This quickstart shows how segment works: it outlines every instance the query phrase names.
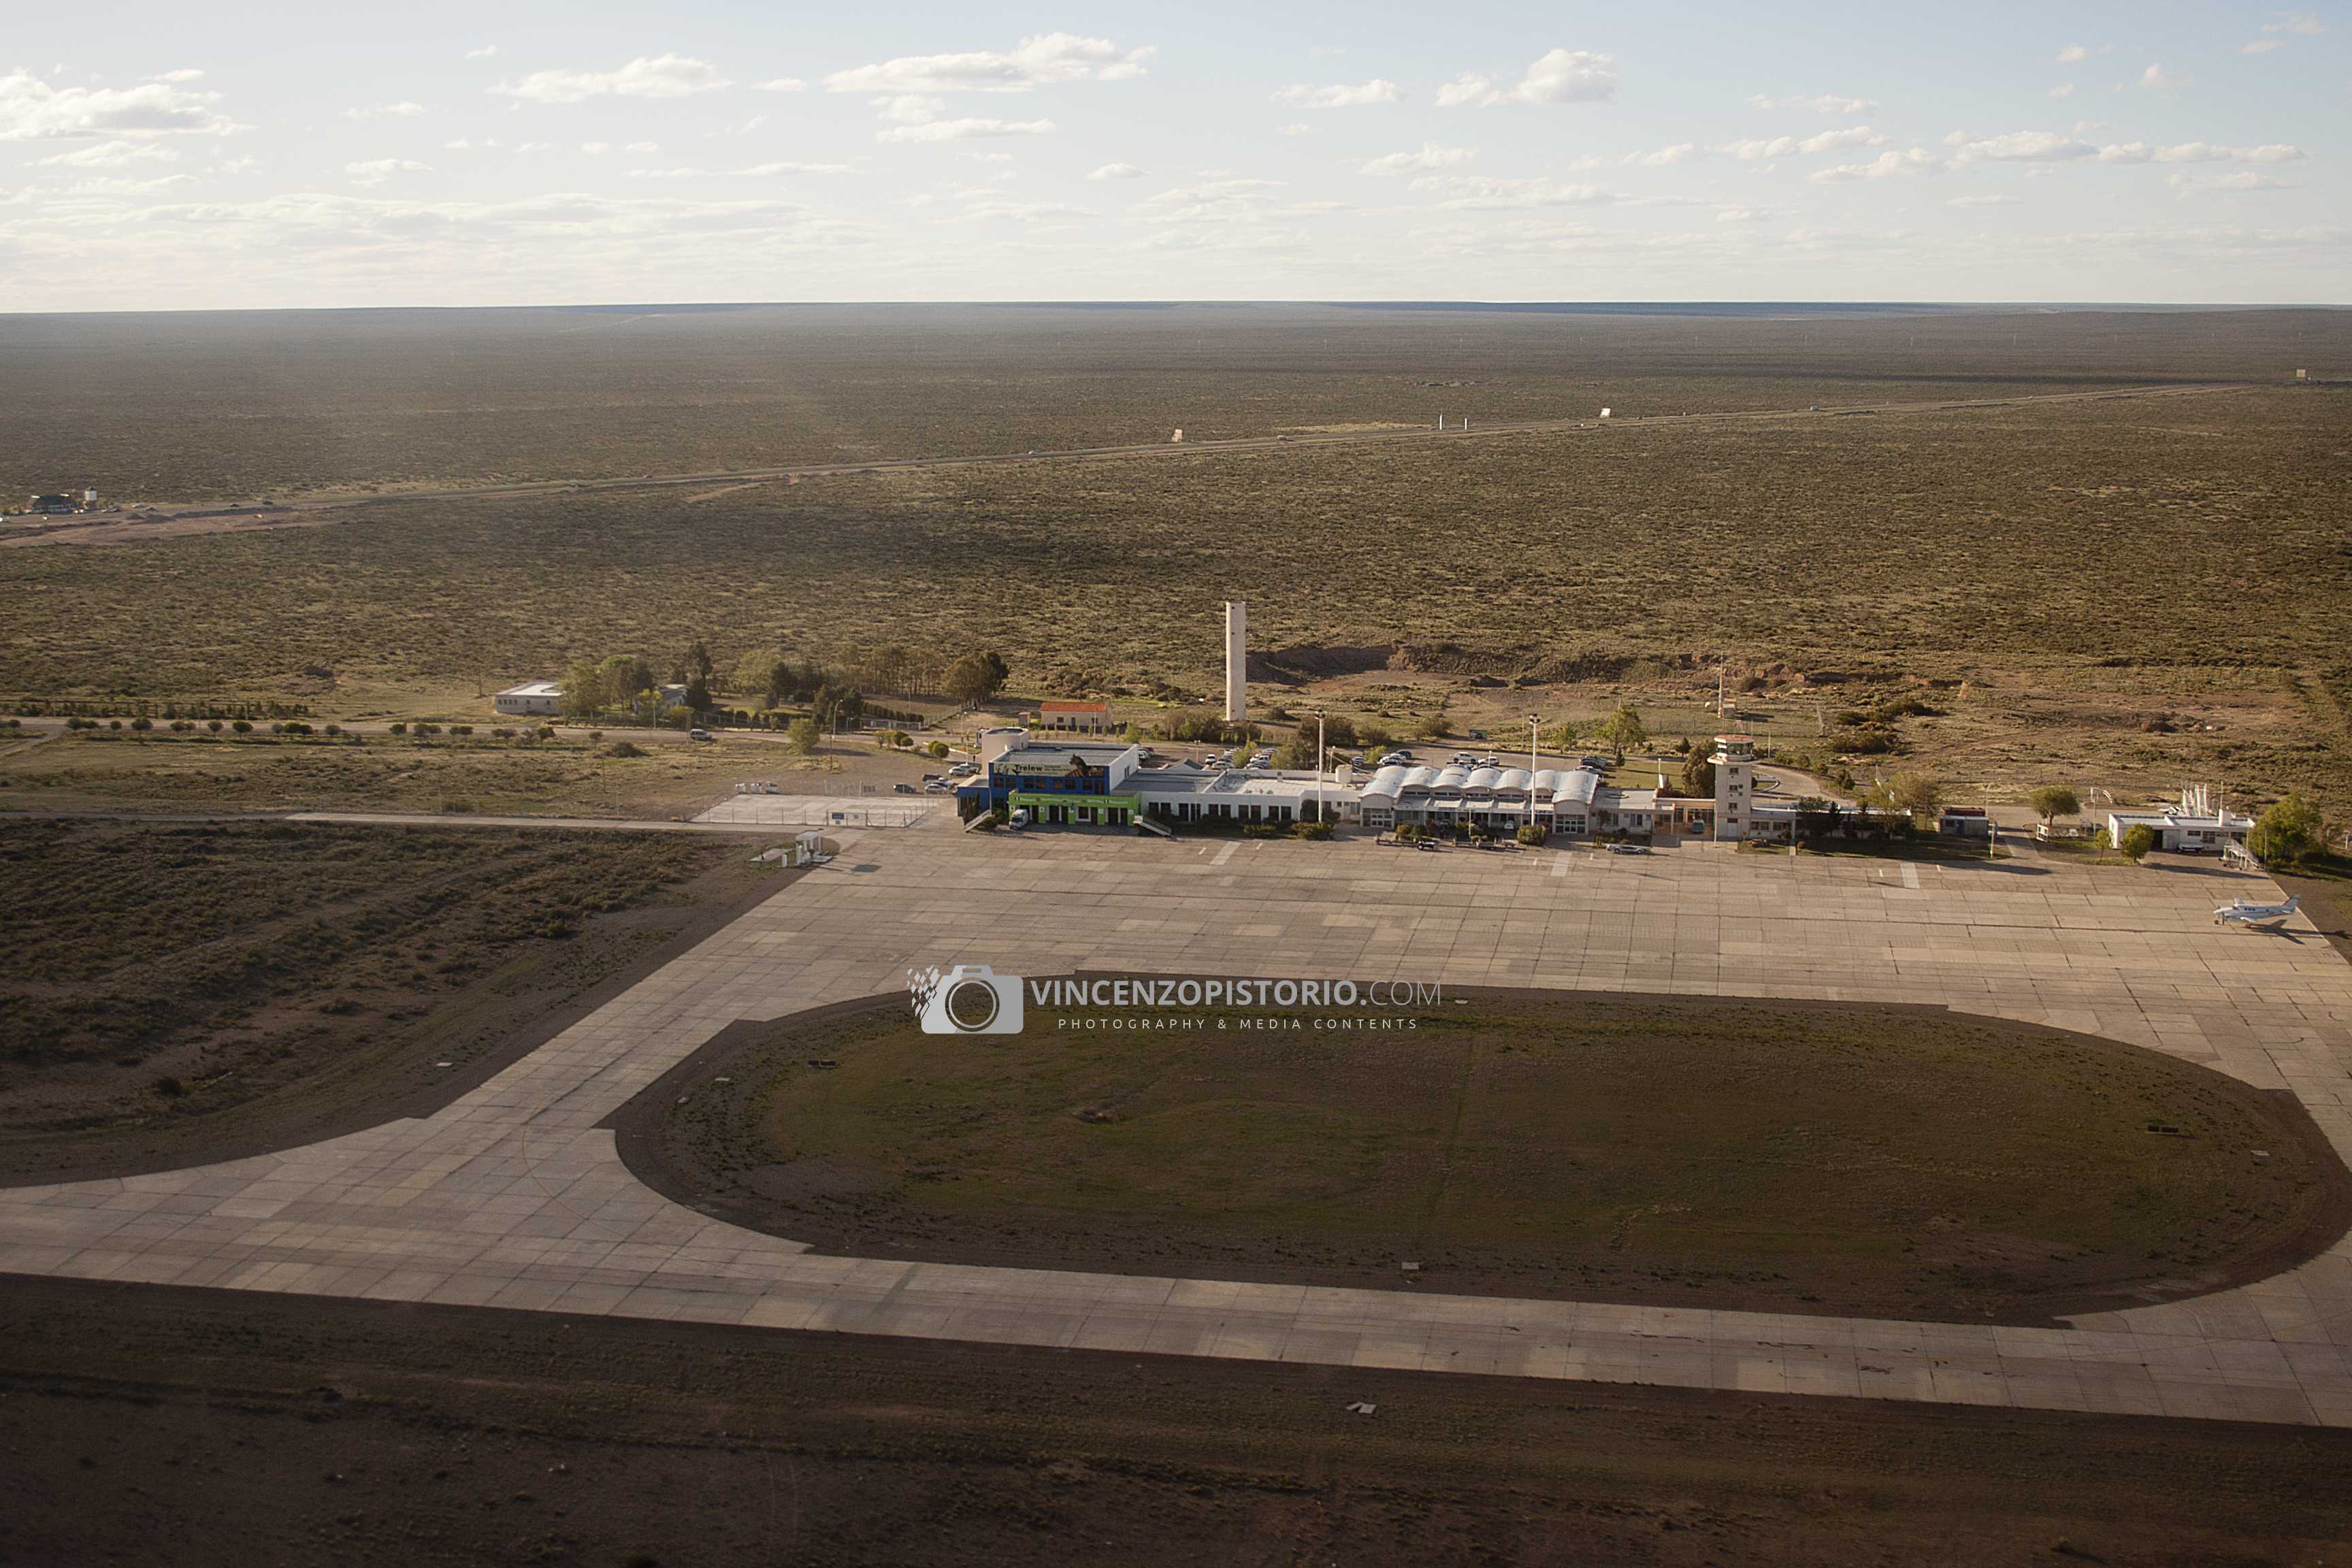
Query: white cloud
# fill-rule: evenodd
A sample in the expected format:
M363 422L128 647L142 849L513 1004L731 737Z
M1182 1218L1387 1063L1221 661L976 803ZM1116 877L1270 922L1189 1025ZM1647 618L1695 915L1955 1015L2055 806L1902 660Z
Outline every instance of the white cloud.
M2143 142L2113 144L2099 149L2099 162L2113 163L2227 163L2245 164L2273 164L2300 162L2306 156L2303 150L2291 144L2276 143L2248 147L2193 142L2154 147Z
M1546 104L1604 101L1613 97L1619 84L1613 56L1556 47L1529 66L1517 84L1506 89L1489 75L1466 72L1439 89L1437 105L1482 107L1504 104Z
M719 89L731 84L706 61L667 52L661 56L634 59L617 69L606 71L539 70L511 83L502 81L490 89L494 93L539 103L569 104L604 96L669 100Z
M850 165L835 163L814 163L792 162L771 162L734 170L708 170L688 166L660 168L633 168L625 172L628 177L642 179L677 179L719 177L741 177L766 178L788 175L840 174L849 172Z
M179 153L169 146L154 142L114 140L72 150L40 160L41 164L82 168L105 168L121 167L141 163L170 163L178 161Z
M348 163L344 171L353 183L366 187L383 184L395 174L431 172L428 165L413 161L390 158Z
M1801 145L1797 138L1787 136L1745 139L1724 144L1722 150L1738 159L1750 161L1786 156L1795 153Z
M2087 59L2090 52L2085 46L2078 44L2071 44L2062 47L2054 57L2058 63L2078 63Z
M81 179L45 193L57 195L122 197L151 195L156 192L197 183L191 175L177 174L142 180L118 176L101 176Z
M783 77L753 84L757 90L772 92L797 92L804 90L807 84L802 79Z
M1375 78L1360 85L1337 84L1331 85L1291 84L1276 91L1274 100L1317 110L1402 102L1405 95L1394 81Z
M1672 145L1645 153L1628 154L1623 161L1629 164L1655 167L1672 165L1696 161L1705 155L1695 143L1685 142Z
M1960 163L2007 162L2042 163L2068 161L2096 156L2100 151L2089 143L2057 132L2027 131L2012 132L1965 143L1956 156Z
M2250 170L2242 170L2224 174L2208 175L2176 173L2168 177L2168 184L2177 192L2184 195L2217 192L2263 192L2294 188L2293 183Z
M2280 19L2262 25L2261 31L2267 35L2285 33L2306 36L2317 36L2325 33L2326 29L2317 16L2311 13L2280 13Z
M946 100L934 96L917 94L902 94L873 100L884 118L898 123L919 124L941 118L946 109Z
M2048 97L2061 100L2071 98L2076 90L2076 84L2070 82L2055 85L2048 89Z
M1490 176L1431 174L1413 180L1412 188L1440 195L1439 206L1448 210L1514 210L1552 207L1619 205L1628 198L1601 185L1561 183L1547 178L1511 178Z
M1752 96L1748 100L1751 106L1763 110L1807 109L1824 115L1853 116L1877 113L1883 106L1875 100L1830 94L1801 95L1776 99L1762 95Z
M1905 152L1887 151L1869 163L1842 165L1818 171L1810 176L1815 183L1841 183L1906 178L1940 172L1945 166L1943 161L1926 149L1916 146Z
M1723 208L1717 212L1715 222L1727 224L1746 223L1765 221L1776 216L1772 209L1752 206L1736 205Z
M1132 205L1128 211L1137 220L1157 224L1187 224L1255 222L1265 216L1275 205L1273 192L1283 188L1283 182L1254 177L1226 176L1206 179L1193 185L1169 189Z
M403 100L392 104L354 107L344 110L344 118L355 120L367 120L380 118L420 118L427 112L424 105L411 100Z
M1087 178L1091 181L1124 180L1143 177L1145 171L1134 164L1124 163L1112 163L1098 166L1088 174Z
M464 58L469 59L494 58L499 53L499 47L494 42L465 52Z
M1888 139L1867 125L1859 125L1842 130L1823 132L1804 139L1799 145L1801 152L1810 154L1858 146L1883 146Z
M1156 45L1122 52L1112 40L1057 33L1024 37L1013 51L971 51L901 58L831 73L824 80L828 91L894 94L967 91L1023 92L1045 84L1091 79L1118 81L1143 74L1143 63L1156 51Z
M922 143L1012 136L1050 135L1057 130L1055 122L1049 120L1010 121L991 118L969 117L894 126L877 132L877 141L897 143Z
M2176 95L2187 86L2189 79L2167 73L2159 64L2150 64L2142 74L2138 81L2143 88L2164 92L2168 95Z
M581 144L581 152L589 154L603 154L612 150L610 144L601 141L593 141Z
M659 143L648 141L640 141L628 143L625 150L632 154L647 154L659 151Z
M214 108L218 93L192 91L173 81L155 80L127 89L54 88L21 68L0 78L0 142L176 133L227 134L240 128Z
M146 79L152 81L169 83L183 83L201 79L206 74L203 69L193 68L182 68L156 74Z
M2021 198L2012 195L1995 194L1979 194L1954 197L1949 199L1947 205L1956 207L1969 208L2012 205L2021 205Z
M1401 152L1374 158L1362 164L1360 172L1371 175L1392 175L1429 171L1467 163L1475 155L1475 149L1443 146L1433 142L1424 142L1418 152Z
M1313 133L1313 126L1301 122L1294 122L1276 127L1276 133L1287 137L1293 137L1307 135Z
M2259 55L2285 47L2284 40L2277 38L2263 38L2249 42L2243 46L2242 52L2251 55Z

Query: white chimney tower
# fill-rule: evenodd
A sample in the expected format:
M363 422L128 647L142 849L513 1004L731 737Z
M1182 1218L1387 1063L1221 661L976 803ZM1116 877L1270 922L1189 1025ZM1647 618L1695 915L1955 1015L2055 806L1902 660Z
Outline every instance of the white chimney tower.
M1245 719L1246 689L1246 608L1244 601L1229 601L1224 604L1226 674L1225 719L1228 722L1240 722Z

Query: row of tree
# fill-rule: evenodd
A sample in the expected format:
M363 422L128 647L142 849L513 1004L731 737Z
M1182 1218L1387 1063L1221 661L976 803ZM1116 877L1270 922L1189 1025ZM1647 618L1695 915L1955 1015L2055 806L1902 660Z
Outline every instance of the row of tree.
M968 653L944 662L897 647L860 654L851 662L796 659L776 648L743 655L723 680L706 644L698 638L671 663L669 679L678 689L676 705L698 716L712 712L722 694L770 708L806 704L823 730L853 727L864 719L868 690L900 696L932 690L969 704L988 700L1000 693L1011 675L1005 660L992 650ZM642 655L614 655L600 660L575 660L561 679L565 712L575 719L620 714L655 723L672 704L662 696L656 667Z

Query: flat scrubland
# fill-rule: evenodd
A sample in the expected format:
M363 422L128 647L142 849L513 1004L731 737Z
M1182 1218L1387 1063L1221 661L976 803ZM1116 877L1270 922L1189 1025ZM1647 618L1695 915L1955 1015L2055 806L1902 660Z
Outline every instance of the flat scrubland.
M1481 995L1341 1033L1318 1014L1199 1012L1200 1028L1090 1032L1058 1015L1032 1015L1022 1036L927 1037L899 1004L730 1031L685 1081L658 1085L628 1118L625 1152L670 1194L737 1221L851 1255L1868 1316L2023 1321L2266 1276L2328 1245L2352 1215L2352 1177L2291 1104L2199 1067L2110 1041L1938 1010L1696 998L1515 993Z
M292 697L324 713L439 711L458 693L618 650L667 659L701 636L725 668L760 647L814 657L853 646L1000 648L1021 694L1123 692L1147 720L1152 697L1215 690L1220 598L1249 598L1262 709L1321 703L1408 727L1438 712L1456 730L1639 703L1669 729L1710 733L1716 668L1727 665L1768 740L1834 752L1839 712L1917 696L1937 711L1896 722L1903 753L1858 766L1923 765L1970 792L2059 781L2148 795L2201 778L2247 799L2297 785L2343 799L2352 578L2352 390L2281 385L2294 364L2352 362L2352 314L2291 311L1691 319L1325 309L1154 310L541 312L0 321L0 339L41 370L0 387L23 489L69 458L103 488L151 484L160 496L666 471L711 465L1057 446L1397 420L1826 405L2247 377L2271 386L2221 394L1691 426L1654 426L1402 445L853 476L743 488L415 503L319 527L110 546L0 551L0 697ZM116 374L135 346L150 373Z
M1 496L89 486L121 500L241 500L382 487L663 472L1160 441L1181 426L1193 440L1334 427L1433 425L1438 415L1487 420L1770 408L2237 378L2285 380L2295 366L2352 363L2352 331L2336 312L1903 314L1751 306L1707 316L1281 305L1119 307L923 306L264 312L0 317Z
M591 742L569 729L556 742L423 741L374 733L338 741L255 738L234 742L127 731L68 733L0 759L0 811L31 812L82 806L187 811L347 809L490 815L581 816L646 818L690 817L749 780L770 782L793 794L892 795L894 783L917 781L937 763L863 745L826 742L814 755L799 755L774 735L734 734L709 745L649 740L635 756L614 755L615 741Z
M707 930L776 878L751 874L741 843L672 835L376 828L335 826L0 819L0 945L11 957L0 982L0 1178L192 1163L285 1147L380 1122L469 1084L676 942Z

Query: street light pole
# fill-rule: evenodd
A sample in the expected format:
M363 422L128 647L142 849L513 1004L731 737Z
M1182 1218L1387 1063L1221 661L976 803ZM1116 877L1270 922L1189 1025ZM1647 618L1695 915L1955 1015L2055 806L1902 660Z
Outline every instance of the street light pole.
M1528 827L1532 828L1535 781L1538 765L1539 715L1530 713L1530 756L1529 779L1527 790L1525 814L1525 823Z
M1316 821L1319 826L1324 820L1323 782L1328 760L1325 735L1325 713L1321 710L1317 710L1318 738L1315 789L1316 798Z

